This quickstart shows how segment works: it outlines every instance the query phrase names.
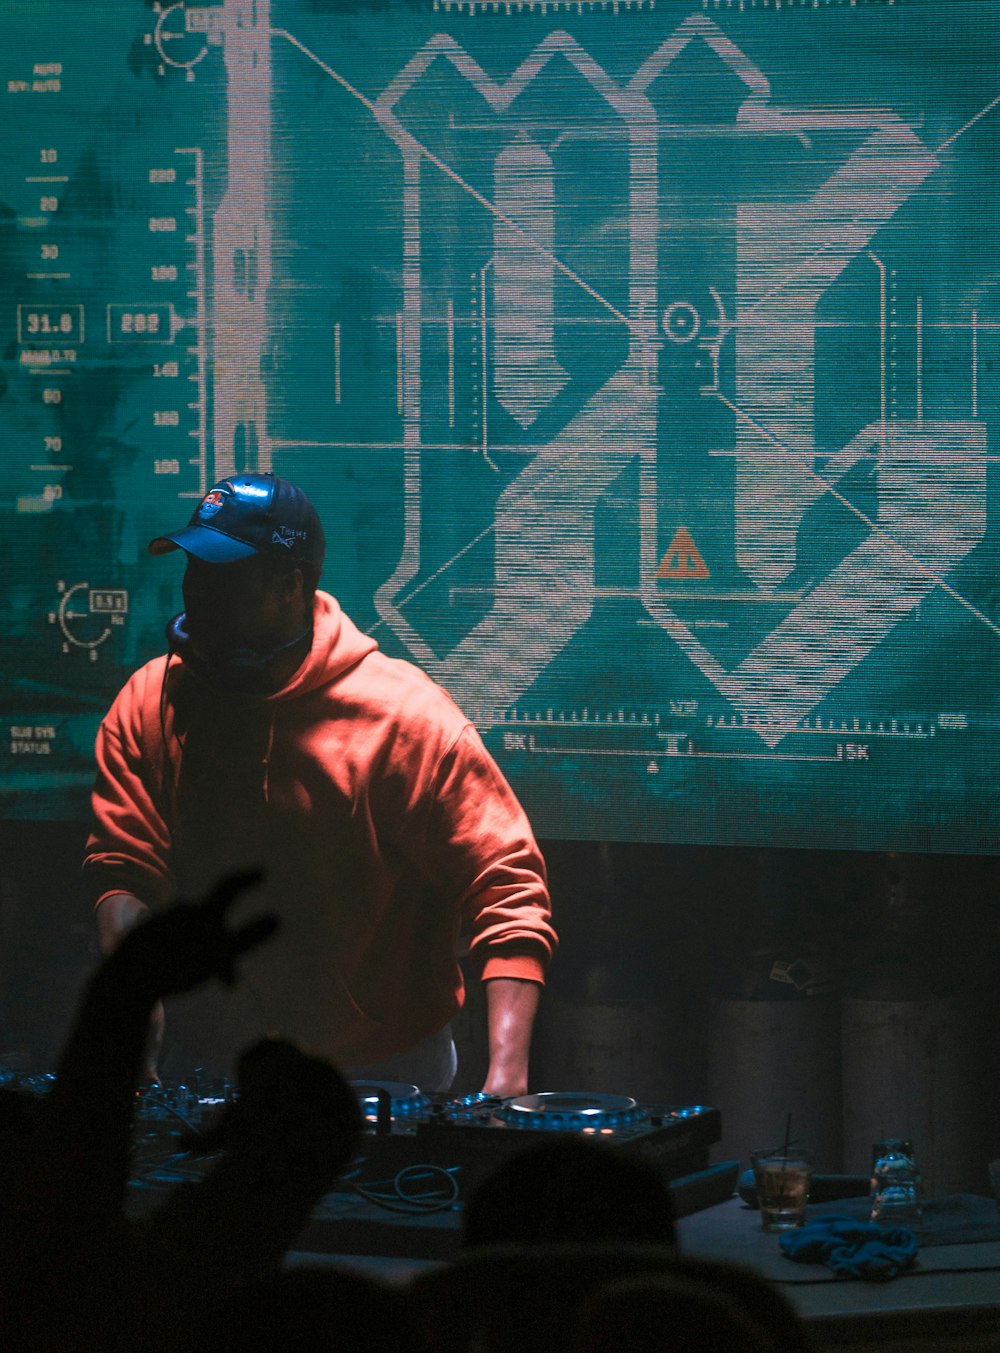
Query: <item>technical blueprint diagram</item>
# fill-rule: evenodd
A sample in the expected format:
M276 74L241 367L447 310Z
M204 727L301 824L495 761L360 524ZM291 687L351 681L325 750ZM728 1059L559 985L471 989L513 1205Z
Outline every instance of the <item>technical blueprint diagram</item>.
M44 818L85 814L95 725L130 670L162 650L164 623L179 608L180 559L148 559L146 540L181 523L214 480L247 467L294 477L316 501L328 529L327 587L388 654L413 660L444 685L481 731L543 837L996 853L1000 847L1000 588L997 547L1000 315L1000 11L979 0L218 0L213 4L41 0L0 6L0 444L4 477L0 637L5 673L0 778L5 813Z

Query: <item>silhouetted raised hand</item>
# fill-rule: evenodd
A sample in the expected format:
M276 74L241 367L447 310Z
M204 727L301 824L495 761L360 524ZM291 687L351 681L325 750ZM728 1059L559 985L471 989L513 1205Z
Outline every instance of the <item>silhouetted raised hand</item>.
M269 938L279 926L278 918L268 913L235 928L227 928L227 916L238 896L263 878L259 869L230 875L221 880L204 899L194 902L181 901L167 911L155 913L127 933L106 961L105 972L124 980L135 994L153 1000L186 992L216 977L230 986L236 981L236 959Z
M100 965L87 984L58 1068L55 1086L39 1107L12 1178L6 1182L0 1238L0 1301L12 1342L22 1352L90 1349L112 1350L121 1342L109 1325L123 1309L127 1294L111 1295L130 1247L130 1235L122 1215L129 1170L133 1103L152 1013L160 997L186 991L213 977L234 981L236 959L273 933L278 921L267 915L230 930L226 915L238 895L260 878L257 872L227 876L202 901L178 905L139 924Z

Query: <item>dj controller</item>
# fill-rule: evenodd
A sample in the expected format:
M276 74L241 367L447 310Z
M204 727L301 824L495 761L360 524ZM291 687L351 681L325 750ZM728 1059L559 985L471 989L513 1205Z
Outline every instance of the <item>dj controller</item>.
M414 1085L395 1082L353 1081L364 1127L360 1154L388 1166L397 1161L403 1166L418 1161L455 1166L478 1174L543 1134L568 1134L591 1137L616 1148L636 1153L652 1161L666 1180L675 1179L707 1165L709 1147L721 1138L719 1110L701 1105L685 1106L639 1102L626 1096L583 1092L549 1092L502 1099L478 1093L459 1097L426 1094ZM191 1084L173 1083L142 1086L135 1097L135 1152L139 1158L160 1153L157 1148L194 1144L238 1097L237 1087L222 1078L206 1082L194 1078ZM13 1075L0 1069L0 1086L37 1103L54 1085L54 1076Z
M540 1137L558 1134L587 1137L649 1160L667 1182L706 1168L709 1148L721 1135L719 1110L700 1105L642 1104L627 1096L580 1092L548 1092L503 1099L477 1094L457 1098L426 1094L414 1085L396 1082L353 1082L364 1126L359 1156L370 1169L385 1175L418 1163L458 1171L466 1188L501 1161ZM137 1155L153 1157L172 1139L191 1139L206 1130L237 1094L230 1084L219 1080L207 1086L163 1085L142 1089L136 1103Z
M579 1092L548 1092L501 1100L478 1094L455 1099L425 1095L412 1084L355 1082L365 1128L363 1150L370 1163L383 1170L419 1162L447 1168L459 1166L466 1181L474 1181L502 1160L544 1134L580 1135L641 1156L653 1163L664 1179L674 1180L707 1167L709 1146L720 1139L721 1125L718 1110L699 1105L683 1107L660 1104L641 1104L626 1096Z
M548 1092L501 1100L478 1094L455 1098L425 1094L408 1084L353 1082L365 1126L355 1176L347 1181L355 1196L348 1202L342 1193L329 1196L313 1216L299 1244L312 1250L413 1255L426 1258L448 1258L459 1248L461 1208L481 1180L506 1159L542 1139L563 1136L587 1137L649 1161L668 1185L677 1217L730 1198L736 1183L737 1164L708 1165L709 1148L722 1134L719 1111L709 1107L642 1104L626 1096L579 1092Z
M627 1096L574 1091L537 1093L504 1099L475 1094L458 1097L426 1094L413 1085L395 1082L353 1081L364 1127L357 1154L342 1181L316 1210L301 1241L302 1249L447 1257L456 1247L461 1207L479 1181L509 1156L543 1138L561 1135L589 1138L650 1162L668 1185L678 1217L731 1197L739 1170L735 1162L709 1164L709 1149L721 1136L720 1113L712 1107L641 1103ZM129 1211L137 1217L156 1207L162 1195L181 1183L196 1183L212 1169L214 1152L205 1152L218 1119L239 1096L229 1081L194 1082L190 1084L170 1083L142 1088L136 1095ZM52 1087L52 1076L11 1078L29 1099L40 1099Z

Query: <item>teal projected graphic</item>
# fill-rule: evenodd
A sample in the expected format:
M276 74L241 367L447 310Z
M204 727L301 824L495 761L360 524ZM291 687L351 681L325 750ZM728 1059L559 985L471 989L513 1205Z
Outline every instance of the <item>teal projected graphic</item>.
M0 391L3 720L0 778L5 813L42 818L84 815L96 722L130 669L163 649L163 624L179 606L180 561L148 559L146 540L184 520L212 481L240 468L271 469L299 481L321 508L331 545L324 583L389 653L413 659L444 685L478 725L544 837L980 852L1000 849L995 773L1000 741L1000 585L997 580L1000 131L1000 10L981 0L488 0L217 0L214 4L39 0L0 4Z

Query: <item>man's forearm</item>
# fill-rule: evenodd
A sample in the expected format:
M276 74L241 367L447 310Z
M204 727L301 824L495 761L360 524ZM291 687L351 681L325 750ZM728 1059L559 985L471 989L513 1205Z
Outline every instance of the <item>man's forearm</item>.
M486 1081L483 1087L485 1093L505 1097L523 1094L527 1092L529 1056L532 1031L542 989L540 983L519 978L497 977L486 981L489 1046L490 1061Z

